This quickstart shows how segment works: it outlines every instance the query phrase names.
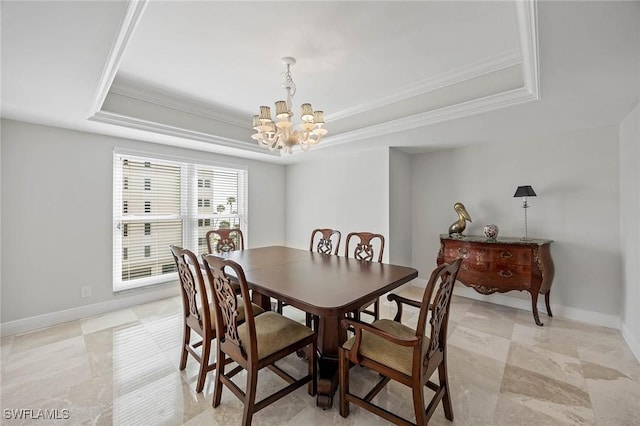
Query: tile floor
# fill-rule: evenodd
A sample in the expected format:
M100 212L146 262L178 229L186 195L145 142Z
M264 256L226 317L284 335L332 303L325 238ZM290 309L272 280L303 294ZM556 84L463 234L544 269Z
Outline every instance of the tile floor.
M172 425L238 425L242 416L242 405L228 390L224 390L222 405L215 410L211 407L212 389L211 373L201 394L194 393L197 365L191 358L185 371L178 371L181 334L181 304L179 298L172 298L29 333L1 338L1 392L2 424ZM454 296L449 329L449 369L455 420L450 423L439 406L430 423L436 425L640 425L640 367L618 331L542 315L545 327L536 327L529 312ZM352 405L350 417L343 419L338 413L336 396L333 409L324 411L315 407L315 401L303 388L256 414L253 424L260 425L382 425L386 422ZM392 382L377 398L378 402L413 420L410 392L405 387ZM32 409L35 417L40 409L54 409L57 416L69 418L50 421L18 420L11 418L11 409ZM351 375L352 390L374 381L377 376L363 368L353 368ZM259 394L271 391L283 381L269 371L265 371L259 378ZM305 363L294 356L287 359L288 367L305 371ZM418 298L423 290L405 286L402 293ZM395 309L384 299L383 315L391 318ZM287 313L303 322L303 316L291 308ZM416 321L415 314L405 317L407 323Z

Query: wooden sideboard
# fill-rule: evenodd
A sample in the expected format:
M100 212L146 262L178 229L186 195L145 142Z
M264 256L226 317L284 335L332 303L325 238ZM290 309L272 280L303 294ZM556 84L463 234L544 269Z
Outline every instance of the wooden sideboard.
M437 261L438 265L450 262L460 257L464 259L457 278L460 282L482 294L490 294L496 292L504 293L512 290L529 291L531 298L533 315L536 325L543 326L539 318L537 306L538 294L544 294L546 307L548 315L552 317L549 300L551 287L554 275L554 265L550 252L551 240L531 239L525 240L514 238L500 238L493 240L478 236L463 236L458 238L445 234L440 235L441 246Z

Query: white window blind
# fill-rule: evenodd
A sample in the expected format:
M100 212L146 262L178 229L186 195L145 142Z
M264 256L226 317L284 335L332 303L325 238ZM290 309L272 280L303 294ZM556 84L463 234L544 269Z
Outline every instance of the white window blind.
M212 229L230 227L241 228L246 236L246 170L234 169L119 153L114 153L114 175L113 198L114 203L113 266L113 290L119 291L177 279L174 261L168 246L173 244L190 249L197 253L205 253L207 249L205 234Z

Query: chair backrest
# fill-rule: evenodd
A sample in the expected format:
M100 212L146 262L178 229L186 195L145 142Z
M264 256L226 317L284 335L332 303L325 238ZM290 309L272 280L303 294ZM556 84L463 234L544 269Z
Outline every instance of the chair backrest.
M196 330L207 330L213 328L210 319L209 301L204 279L196 255L191 251L171 244L170 249L175 261L181 286L181 293L186 324Z
M219 339L218 343L224 352L236 361L240 358L256 364L258 359L257 348L257 341L254 318L249 291L244 272L241 266L233 261L209 254L202 257L213 294L217 333ZM244 325L247 329L247 341L241 341L238 329L239 323L238 319L241 307L239 307L239 296L246 302ZM227 268L233 272L233 281L227 273ZM235 291L238 285L240 289L240 295Z
M375 256L376 246L374 242L378 240L378 256L377 261L382 263L383 254L384 252L385 240L383 235L367 232L352 232L347 235L345 250L345 257L350 257L350 252L355 259L367 261L373 261ZM351 241L353 237L353 245Z
M337 255L341 240L341 233L337 230L326 228L312 230L309 250L324 254L330 254Z
M242 231L237 228L228 229L220 228L222 229L211 230L206 233L207 246L209 254L214 254L225 253L238 250L244 250L244 240Z
M419 317L416 329L416 335L420 337L425 335L426 330L427 318L430 317L429 322L431 326L430 341L426 354L427 359L432 357L435 352L439 350L444 351L446 346L447 331L450 307L453 289L463 259L459 258L450 264L444 264L438 267L433 271L429 280L423 296Z

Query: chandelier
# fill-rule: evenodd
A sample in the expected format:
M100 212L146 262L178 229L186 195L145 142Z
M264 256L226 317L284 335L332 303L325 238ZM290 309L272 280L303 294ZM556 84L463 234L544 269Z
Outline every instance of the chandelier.
M253 116L253 129L257 132L251 137L258 141L261 146L273 151L280 149L285 153L292 154L294 145L299 145L304 151L308 151L312 145L318 144L327 131L324 127L324 120L323 111L314 111L310 103L301 104L301 123L298 130L294 130L292 120L293 114L291 110L292 101L296 91L296 86L293 80L290 69L296 62L293 57L283 57L283 63L287 66L284 75L284 81L282 86L286 91L286 101L282 100L275 102L276 112L275 116L278 121L274 122L271 117L270 106L260 106L260 114Z

